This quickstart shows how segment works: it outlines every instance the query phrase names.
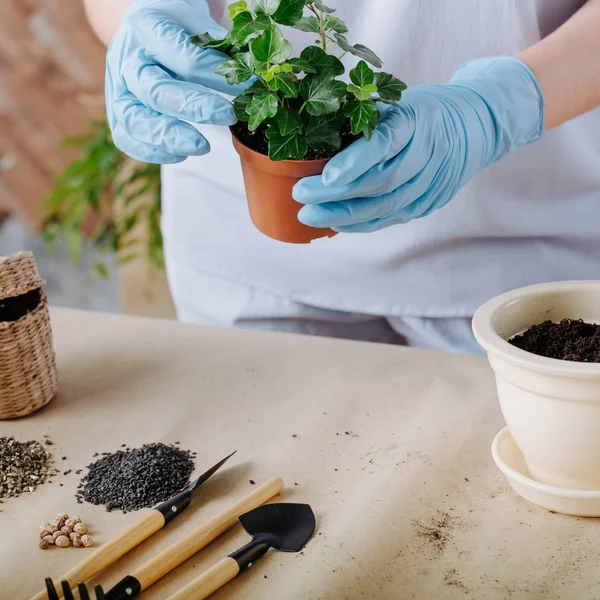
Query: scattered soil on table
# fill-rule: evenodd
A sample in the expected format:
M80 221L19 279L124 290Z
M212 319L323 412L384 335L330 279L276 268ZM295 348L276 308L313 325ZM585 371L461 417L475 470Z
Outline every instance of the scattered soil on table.
M447 545L452 540L453 521L453 517L447 513L439 510L437 516L433 517L427 522L415 521L418 536L422 538L439 553L443 553Z
M266 124L261 125L256 131L252 132L247 128L247 123L239 122L231 127L234 134L244 145L255 151L268 156L268 139L266 135L267 128ZM342 145L340 150L336 152L328 152L320 151L309 148L304 160L314 160L331 158L347 147L359 138L351 133L349 122L342 133Z
M575 362L600 363L600 325L589 323L579 320L566 319L558 323L546 321L538 325L534 325L522 334L514 337L508 342L521 349L540 356Z
M465 593L469 593L468 588L460 580L459 575L456 569L451 569L446 572L444 579L444 585L448 587L452 587L457 589Z
M0 322L12 322L16 321L37 308L41 300L41 289L35 289L18 296L6 298L0 300Z
M115 508L127 512L152 507L167 500L185 488L188 484L193 471L195 454L189 451L159 443L151 443L136 449L127 448L113 453L102 453L102 457L87 466L88 472L81 480L75 497L80 504L84 501L97 505L104 505L109 512Z

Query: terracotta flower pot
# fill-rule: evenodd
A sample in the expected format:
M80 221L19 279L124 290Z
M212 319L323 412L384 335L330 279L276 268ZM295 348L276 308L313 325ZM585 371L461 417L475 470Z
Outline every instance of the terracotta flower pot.
M232 133L234 147L240 156L251 219L256 228L268 237L284 242L300 244L305 244L322 237L331 237L337 234L330 229L319 229L306 226L298 220L298 212L303 207L292 198L292 188L302 178L321 174L329 159L302 161L272 161L265 155L250 149L242 143Z

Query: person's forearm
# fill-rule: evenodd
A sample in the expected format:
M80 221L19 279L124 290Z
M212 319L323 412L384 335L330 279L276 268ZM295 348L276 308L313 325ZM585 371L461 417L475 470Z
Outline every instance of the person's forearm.
M105 45L109 45L117 29L131 0L83 0L87 16L90 23L96 34Z
M545 96L545 129L549 130L600 105L600 0L589 0L586 4L568 21L557 30L540 42L524 51L517 57L527 64L537 77Z

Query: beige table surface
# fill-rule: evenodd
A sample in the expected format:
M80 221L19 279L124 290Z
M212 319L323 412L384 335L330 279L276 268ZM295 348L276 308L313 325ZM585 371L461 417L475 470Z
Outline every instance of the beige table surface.
M533 507L514 495L492 463L489 446L502 425L491 372L484 360L367 344L180 325L175 323L56 310L52 317L61 377L61 393L46 409L27 419L0 423L0 433L24 440L51 435L60 468L76 470L91 462L92 454L155 441L177 442L198 452L197 467L202 470L237 448L236 462L205 485L194 508L99 578L110 585L155 552L251 490L250 479L260 482L279 474L287 483L282 499L311 503L319 519L318 532L301 555L270 553L247 573L214 596L215 600L294 600L495 598L600 599L600 525L597 521L565 517ZM0 504L0 600L23 600L37 591L46 575L56 576L82 558L86 549L37 550L38 523L61 511L76 512L91 524L96 542L100 545L140 515L107 513L100 507L75 504L73 496L79 477L73 473L41 487L31 495ZM238 526L141 596L150 600L165 598L210 564L247 541L246 533Z

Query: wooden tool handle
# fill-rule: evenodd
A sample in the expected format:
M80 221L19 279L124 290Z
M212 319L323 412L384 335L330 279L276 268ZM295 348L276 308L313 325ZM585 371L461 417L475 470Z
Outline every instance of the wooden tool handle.
M73 590L79 582L84 582L111 565L124 555L163 527L165 523L165 518L161 513L155 510L151 510L122 533L93 552L84 560L60 578L68 582ZM32 598L32 600L47 600L48 596L45 589ZM59 597L63 596L62 589L57 589Z
M140 583L142 591L146 589L161 578L214 540L237 522L239 516L262 505L282 491L284 484L282 478L273 478L262 485L232 506L214 517L200 527L192 531L130 574Z
M236 561L230 557L226 557L212 567L207 571L184 587L173 595L168 598L168 600L204 600L238 575L240 569Z

